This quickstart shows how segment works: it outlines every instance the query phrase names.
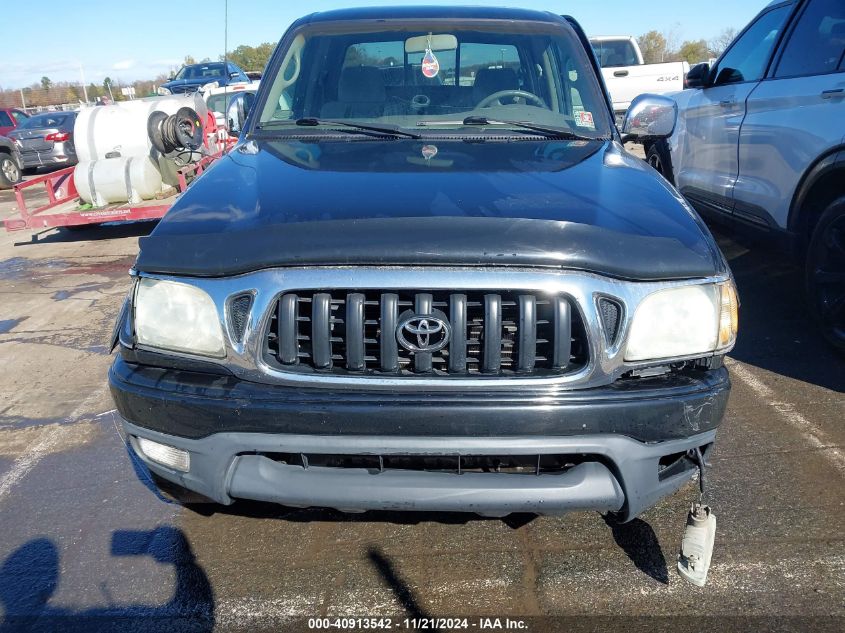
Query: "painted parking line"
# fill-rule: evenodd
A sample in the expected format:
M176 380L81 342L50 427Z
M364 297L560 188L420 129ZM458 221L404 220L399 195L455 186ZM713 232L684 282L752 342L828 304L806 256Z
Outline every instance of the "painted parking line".
M845 475L845 453L827 435L823 429L800 413L792 403L784 401L760 378L741 362L728 358L726 362L732 377L738 379L758 396L764 404L776 412L780 418L795 428L812 447L819 450L829 463Z
M26 448L24 453L13 462L9 470L0 477L0 502L10 493L16 484L20 482L42 459L69 442L70 436L75 435L76 431L71 424L87 415L96 404L100 400L106 395L107 389L105 384L90 394L66 417L61 425L51 425L45 428L35 441Z

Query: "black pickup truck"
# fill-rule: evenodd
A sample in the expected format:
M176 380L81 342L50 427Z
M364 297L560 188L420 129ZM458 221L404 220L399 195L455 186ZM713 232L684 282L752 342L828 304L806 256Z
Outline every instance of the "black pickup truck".
M625 151L590 43L574 19L541 12L492 8L379 8L319 12L295 22L280 41L253 103L239 95L230 106L230 127L240 135L237 146L191 186L148 238L142 238L131 289L116 328L110 386L132 447L164 488L223 504L245 499L355 511L372 509L556 514L576 509L614 512L627 521L689 480L713 446L731 385L722 359L736 342L737 298L730 269L702 221L662 176ZM669 136L677 117L673 101L647 96L633 102L622 131L632 138Z

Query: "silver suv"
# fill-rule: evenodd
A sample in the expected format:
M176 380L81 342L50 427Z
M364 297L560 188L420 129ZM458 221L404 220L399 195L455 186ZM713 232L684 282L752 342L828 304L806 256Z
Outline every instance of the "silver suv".
M840 350L845 350L845 3L841 0L779 0L771 3L748 25L712 67L704 63L689 70L688 89L673 96L679 107L678 125L670 139L646 144L647 161L665 176L703 216L753 228L805 258L808 300L826 338Z

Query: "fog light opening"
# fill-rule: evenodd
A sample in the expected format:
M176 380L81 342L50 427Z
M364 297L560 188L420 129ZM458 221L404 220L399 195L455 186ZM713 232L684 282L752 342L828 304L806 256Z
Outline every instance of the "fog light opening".
M190 456L187 451L144 438L136 437L138 447L143 454L152 461L168 468L182 472L188 472L190 468Z

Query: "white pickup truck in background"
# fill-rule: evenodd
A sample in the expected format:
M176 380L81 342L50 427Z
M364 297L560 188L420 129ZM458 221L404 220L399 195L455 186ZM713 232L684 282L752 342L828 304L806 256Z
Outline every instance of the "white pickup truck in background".
M602 69L604 80L613 102L613 106L618 118L625 112L633 99L637 96L645 93L662 94L684 90L684 78L689 69L689 64L683 61L651 64L645 64L636 39L630 36L599 36L589 38Z

